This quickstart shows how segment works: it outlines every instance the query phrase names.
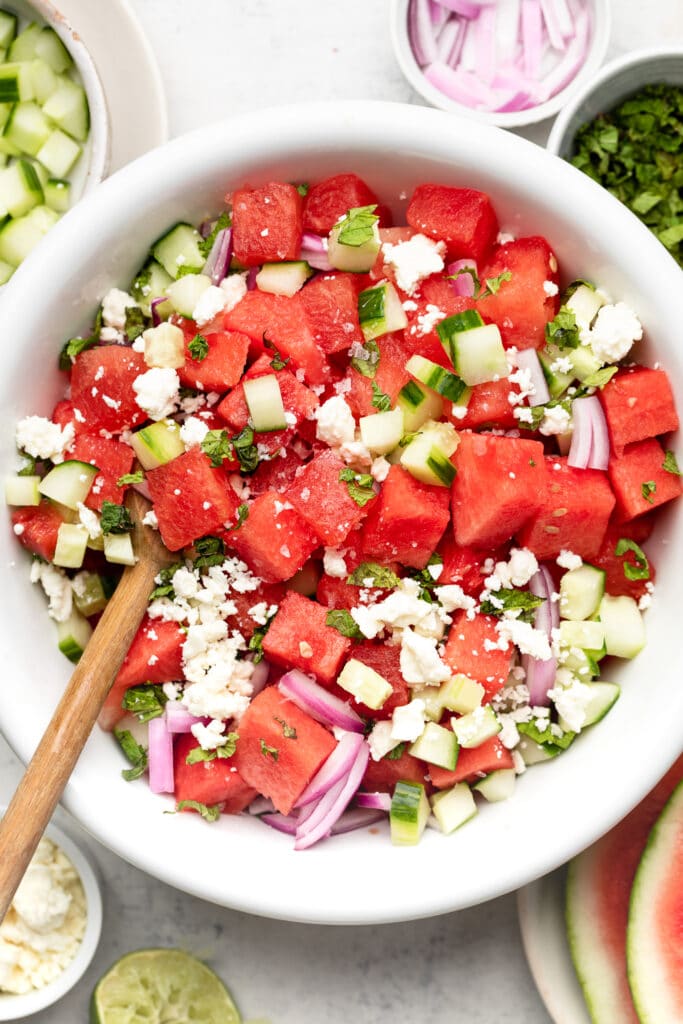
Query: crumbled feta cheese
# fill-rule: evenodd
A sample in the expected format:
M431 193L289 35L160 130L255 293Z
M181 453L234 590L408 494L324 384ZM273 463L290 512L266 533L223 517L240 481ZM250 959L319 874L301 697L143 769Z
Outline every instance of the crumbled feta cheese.
M316 437L331 447L337 447L354 442L356 426L352 411L343 397L335 395L322 404L316 411L315 417L317 421Z
M420 282L430 276L443 270L446 248L443 242L436 242L421 234L416 234L406 241L395 244L383 243L382 250L384 263L389 265L393 270L396 281L400 289L410 295L414 294Z
M376 721L368 739L368 744L371 756L373 761L379 761L394 749L401 741L392 737L392 720Z
M136 300L130 295L117 288L113 288L108 291L104 297L102 304L102 321L105 326L114 329L118 332L123 333L126 325L126 309L138 306Z
M31 566L30 579L33 583L40 582L49 602L48 614L57 622L65 622L70 616L72 609L72 592L71 581L61 569L49 563L34 561Z
M508 400L511 405L519 405L525 402L529 398L534 396L537 391L533 382L531 370L527 368L519 368L509 375L508 380L519 387L519 392L511 391L508 396Z
M142 520L143 525L147 526L154 529L158 529L159 527L158 519L156 513L153 509L149 509L145 514Z
M510 553L509 562L497 562L491 573L485 580L485 586L490 591L496 592L502 589L525 586L538 570L538 562L533 552L525 548L519 549L513 548Z
M374 480L381 484L386 479L391 468L391 465L387 459L383 456L379 456L373 460L370 468L370 472Z
M573 364L571 358L564 356L558 356L551 364L550 368L553 373L569 374L573 372Z
M207 751L214 750L225 742L224 727L224 722L213 718L206 726L200 722L194 723L191 727L191 732L200 745L202 749Z
M180 437L186 448L200 445L205 438L209 430L208 425L202 420L195 416L189 416L184 422L180 428Z
M500 245L504 245L514 241L516 236L508 232L502 232L502 231L498 233L496 241Z
M391 722L391 738L399 742L413 742L420 736L424 729L425 721L424 717L425 703L421 698L415 698L406 705L400 706L394 709Z
M75 433L73 424L69 423L63 428L44 417L36 416L28 416L18 422L15 435L17 447L34 458L50 460L56 463L62 462L64 458L64 451L73 441Z
M176 370L169 368L151 368L136 378L133 382L133 388L138 406L148 414L150 418L156 421L163 419L175 412L179 398L180 381Z
M181 692L181 687L176 683L171 682L162 684L162 690L168 701L174 701L178 700Z
M437 639L423 636L406 627L402 631L400 661L401 673L408 684L422 684L435 685L448 679L452 674L451 670L440 658L437 649Z
M571 731L578 732L582 729L586 719L586 710L592 698L592 691L590 686L581 682L571 673L564 669L559 669L557 675L555 686L547 692L559 714L565 721Z
M583 563L582 558L569 550L563 549L557 557L556 560L557 565L567 570L572 570L580 568Z
M570 427L571 419L570 413L561 405L545 407L543 418L540 423L538 428L540 433L545 436L559 435L567 433Z
M326 547L324 550L323 564L324 572L329 576L335 578L343 578L348 575L348 571L346 563L343 556L343 553L336 549Z
M558 294L559 290L558 285L554 282L549 280L545 280L543 284L543 289L546 296L552 297Z
M192 315L192 319L196 322L197 326L201 327L213 320L218 314L224 311L226 303L226 294L224 290L218 286L210 285L202 292L197 302Z
M467 406L461 406L454 403L453 402L451 410L453 417L458 420L462 420L467 416L468 408Z
M418 316L417 320L418 324L416 333L419 335L426 335L434 329L437 323L439 323L446 317L446 313L433 304L428 304L424 313Z
M312 658L313 654L313 649L308 641L300 641L298 647L299 645L299 652L302 658L308 659Z
M401 580L398 586L383 600L371 605L360 605L350 610L352 616L363 634L369 639L375 638L386 628L397 630L410 627L423 636L439 638L443 635L444 623L442 618L443 612L440 606L422 600L419 596L420 587L417 581L407 578Z
M435 587L433 593L439 603L447 613L460 609L468 611L473 610L476 605L475 599L464 593L460 586L456 584L448 584L439 587ZM428 572L432 575L431 569L443 570L443 566L438 565L428 567ZM432 578L437 579L438 575Z
M79 515L79 520L82 526L87 530L89 537L93 540L100 536L102 532L99 517L95 512L85 506L82 502L78 502L77 507Z
M224 292L224 300L223 311L227 312L233 309L241 300L245 295L247 291L247 282L246 284L247 272L228 275L221 283L219 287Z
M536 629L531 624L518 619L505 617L496 624L495 628L501 641L506 641L514 643L522 654L527 654L539 660L549 660L552 656L552 651L546 633Z
M623 301L612 305L604 305L598 312L594 323L588 335L590 345L595 355L604 362L613 363L623 359L630 350L634 342L641 339L643 335L642 325L634 312Z

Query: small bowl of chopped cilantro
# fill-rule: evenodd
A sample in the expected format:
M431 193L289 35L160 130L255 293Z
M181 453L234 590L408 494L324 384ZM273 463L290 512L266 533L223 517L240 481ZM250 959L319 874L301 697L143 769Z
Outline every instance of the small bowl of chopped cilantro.
M646 224L683 268L683 49L653 48L628 54L609 63L564 109L555 122L548 143L549 150L569 161L612 193Z

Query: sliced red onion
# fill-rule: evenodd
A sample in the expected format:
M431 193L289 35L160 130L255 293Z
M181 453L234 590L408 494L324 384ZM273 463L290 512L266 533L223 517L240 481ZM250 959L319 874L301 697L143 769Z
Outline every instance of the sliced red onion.
M131 485L134 490L145 498L150 502L152 500L150 491L149 490L149 486L146 480L143 480L138 483Z
M429 0L410 0L408 18L408 29L411 45L417 61L421 66L433 61L436 56L436 45L434 28L432 22Z
M548 37L553 48L564 51L566 45L565 40L574 35L574 26L571 14L565 0L541 0L541 8Z
M248 291L255 290L257 286L256 283L256 278L260 269L259 267L252 267L248 272L246 280L247 289Z
M549 569L545 565L541 565L539 570L543 577L548 598L547 604L550 610L550 629L552 634L552 630L559 628L560 623L559 600L554 601L552 597L555 592L555 583Z
M202 273L211 278L212 284L217 285L224 279L227 273L232 255L232 228L225 228L218 231L212 247L203 269Z
M297 800L296 807L302 807L318 800L342 778L347 776L358 754L359 749L363 742L362 734L347 732L339 741L337 745Z
M530 92L523 90L517 90L508 94L507 98L501 100L498 106L495 108L496 112L514 112L526 109L533 105L533 100Z
M274 805L270 799L262 796L257 796L247 808L248 813L253 816L259 816L266 813L274 813L275 809Z
M297 819L294 815L286 816L278 812L262 814L259 819L262 822L279 831L288 835L294 836L297 831Z
M202 237L204 239L208 238L212 231L215 223L215 221L210 220L206 220L201 223L199 230Z
M599 405L599 401L592 396L585 398L577 399L572 402L572 412L573 428L571 444L568 457L568 465L582 469L588 468L591 455L593 436L593 400Z
M456 55L464 42L465 22L453 17L447 21L438 37L437 44L437 60L450 65L456 59Z
M454 69L443 63L435 61L424 69L425 78L436 88L455 101L471 107L486 107L493 108L497 102L497 94L475 75L461 67Z
M543 21L540 0L521 0L522 59L524 72L529 78L536 79L539 75L543 50Z
M529 397L528 404L532 407L545 404L550 401L550 395L544 373L539 359L535 349L526 349L518 352L516 358L518 367L523 370L528 371L534 391Z
M165 716L160 716L150 720L148 728L148 754L149 786L153 793L172 793L175 787L174 782L173 746L171 731L170 733Z
M537 94L538 101L543 102L555 95L567 86L576 76L584 62L588 46L590 23L590 16L588 11L584 9L579 14L575 23L576 34L569 44L562 60L545 77L540 84Z
M305 261L314 269L325 272L333 269L327 254L328 250L328 246L327 239L311 232L304 232L302 239L300 254L300 259Z
M456 295L468 297L474 296L475 292L475 277L479 275L477 265L472 259L461 259L448 264L446 273L454 278L449 282ZM472 270L475 276L468 271Z
M168 701L165 706L164 714L168 731L172 734L177 734L190 733L193 725L204 721L203 719L193 715L178 701Z
M331 830L331 835L337 835L367 827L380 821L385 820L386 816L383 811L369 809L357 807L346 810L337 821Z
M270 665L264 658L254 666L250 681L252 688L252 698L262 691L267 683L270 670Z
M162 318L157 311L157 307L167 301L168 301L166 296L162 296L153 299L150 304L152 323L154 327L158 326L162 322Z
M356 792L355 803L358 807L379 810L389 814L391 807L391 798L390 794L383 792L360 792Z
M586 401L590 400L594 402L593 409L592 437L591 450L588 466L593 469L607 471L610 454L610 443L607 424L602 404L595 395L588 399L583 399L579 401Z
M494 5L482 9L474 24L475 38L475 51L477 63L477 72L485 82L490 82L495 73L496 65L496 9Z
M347 776L325 794L315 806L315 810L306 821L297 828L295 844L295 850L301 850L309 848L321 839L328 835L343 813L357 790L365 772L369 757L369 748L367 743L363 741L358 751L354 762Z
M559 625L559 611L552 599L554 588L552 577L546 566L541 566L538 571L530 580L529 588L531 593L544 599L544 603L535 610L534 619L534 628L546 634L548 641L552 643L552 630ZM525 654L522 658L522 665L526 674L526 684L529 690L529 698L531 706L548 706L549 702L548 692L553 686L557 670L557 660L553 657L544 661Z
M477 19L483 6L475 0L439 0L442 6L466 19ZM495 0L490 0L490 2L495 2Z
M429 8L433 30L436 36L440 33L445 24L448 20L450 15L448 9L437 0L429 0Z
M522 665L526 673L526 685L529 691L529 701L532 706L546 707L551 703L547 693L553 688L557 670L557 663L554 657L544 661L532 657L528 655L522 655Z
M329 727L338 727L354 733L361 733L365 730L363 720L350 706L320 686L299 670L292 670L281 677L278 687L283 694L318 721Z

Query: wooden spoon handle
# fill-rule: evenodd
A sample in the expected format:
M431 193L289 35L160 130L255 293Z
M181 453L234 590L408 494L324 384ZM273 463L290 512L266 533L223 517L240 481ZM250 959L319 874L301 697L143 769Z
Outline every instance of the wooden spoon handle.
M3 918L78 759L145 612L155 576L160 569L159 560L141 553L141 557L135 565L126 568L72 676L0 824L0 922Z

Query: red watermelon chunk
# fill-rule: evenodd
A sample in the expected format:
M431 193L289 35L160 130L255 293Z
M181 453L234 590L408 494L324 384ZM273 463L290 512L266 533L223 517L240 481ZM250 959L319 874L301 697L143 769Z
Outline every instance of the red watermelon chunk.
M521 545L531 549L539 560L555 558L565 548L590 561L600 549L615 502L606 473L590 469L577 469L569 466L565 457L546 457L547 473L547 485L540 508L517 533L517 539Z
M388 395L393 406L400 390L411 379L411 375L405 370L405 364L416 349L415 342L405 332L396 332L385 335L378 339L377 344L380 354L374 379L374 383L379 390ZM349 367L346 377L351 386L344 397L355 416L371 415L377 410L372 406L373 392L373 381L359 372L353 367Z
M493 426L497 428L512 428L518 425L513 413L514 408L509 396L520 393L517 384L511 384L507 378L474 386L471 390L470 396L464 415L454 415L451 403L445 403L444 411L447 418L460 430L473 429L484 426Z
M416 232L411 227L405 226L397 227L380 227L379 232L381 246L373 266L369 272L370 283L382 280L390 280L395 284L395 275L391 265L385 265L382 247L385 243L394 244L409 240Z
M362 344L364 340L359 321L358 310L358 293L354 275L340 273L320 276L307 284L300 294L302 304L315 342L324 353L347 352L353 343Z
M624 522L649 512L661 505L680 496L683 489L680 476L669 472L663 468L665 453L660 444L655 438L627 446L620 457L613 456L608 467L609 478L616 497L616 520Z
M432 782L437 789L449 788L459 782L474 782L492 772L497 770L514 768L514 763L510 751L506 749L497 737L493 737L475 748L468 748L460 747L455 770L451 771L435 765L430 766L429 772Z
M343 636L334 628L326 624L327 609L316 602L293 591L288 591L263 641L263 650L268 659L287 668L297 668L316 677L322 685L330 685L335 679L351 647L351 641Z
M232 521L239 504L239 499L228 483L223 469L211 467L208 457L197 447L193 447L170 462L148 472L146 477L164 544L172 551L177 551L203 536L216 533L224 524Z
M625 525L611 523L598 553L592 560L592 564L606 572L605 591L612 596L630 596L637 600L647 592L649 584L654 584L656 573L652 560L648 554L649 574L648 579L630 579L625 575L624 568L627 564L636 569L637 564L634 553L628 550L620 556L616 556L616 547L621 539L630 540L640 545L646 540L650 533L651 523L641 517Z
M100 726L106 730L112 730L125 713L120 706L126 690L133 686L154 683L172 682L183 678L182 651L185 635L177 623L150 619L146 617L140 626L110 690L98 719Z
M410 226L429 237L445 241L447 245L448 258L452 260L467 257L480 261L494 243L498 230L497 218L489 197L485 193L467 188L457 188L433 184L424 184L416 186L407 210L406 218Z
M327 608L332 609L349 609L358 605L359 601L359 587L346 583L346 578L336 578L323 574L316 589L316 600Z
M382 562L397 561L407 566L423 569L436 548L449 522L449 506L450 494L449 489L422 483L401 467L394 464L389 472L363 530L362 546L365 557Z
M470 596L479 597L484 587L484 579L488 575L483 568L486 561L492 558L494 562L507 560L507 548L501 548L493 551L458 545L452 537L445 536L439 546L438 551L443 560L442 572L437 581L439 585L452 584L457 584Z
M19 507L12 510L11 519L15 535L23 546L49 563L54 557L59 528L64 521L62 517L51 502L42 498L38 506Z
M327 236L332 228L347 211L354 208L377 204L378 200L375 194L363 180L350 172L329 177L310 187L304 202L303 222L304 230Z
M230 629L237 628L246 640L250 639L256 629L263 626L263 604L266 604L266 616L273 615L285 595L285 590L282 584L261 583L257 589L241 593L233 589L230 594L230 600L235 606L234 615L230 617Z
M304 711L283 696L276 686L269 686L253 699L239 724L239 738L234 758L238 771L246 782L264 796L270 798L278 811L286 815L290 813L297 799L335 747L334 737Z
M489 434L462 433L455 457L456 475L452 488L453 516L455 539L458 544L484 548L496 547L511 538L518 530L541 506L546 484L546 471L543 445L539 442Z
M390 718L395 708L407 704L411 698L409 687L401 674L400 663L400 647L366 641L354 645L349 657L361 662L371 668L386 680L392 687L393 691L380 709L373 709L360 702L354 701L354 707L364 718L379 719Z
M294 185L281 182L272 182L257 188L246 188L235 191L232 198L232 217L234 252L236 260L247 268L267 262L294 260L298 259L303 228L303 209L302 198Z
M417 309L411 309L409 301L407 310L408 326L404 332L410 347L410 355L416 353L452 371L452 364L437 334L436 325L445 318L474 308L474 302L471 298L456 295L449 281L442 277L433 276L422 282L419 292L410 299ZM446 402L445 407L450 410L450 403Z
M100 511L105 500L121 505L125 494L126 486L119 487L117 483L118 479L131 471L134 459L134 450L128 445L112 439L103 438L96 434L81 434L76 437L71 456L76 460L96 465L100 471L95 478L85 503L89 508Z
M71 399L75 412L75 423L77 431L85 433L105 430L111 433L117 433L141 423L147 419L147 415L137 403L133 383L138 376L149 370L142 355L127 347L112 345L82 351L75 359L71 372Z
M473 619L468 619L465 611L454 612L443 658L454 674L465 675L482 685L485 691L484 703L488 703L505 684L509 674L512 656L512 647L502 651L497 645L500 639L496 629L497 619L492 616L477 613Z
M181 324L185 337L185 364L177 370L182 386L208 391L222 392L238 383L245 367L250 344L250 337L238 331L224 331L210 332L200 331L194 322L185 320ZM190 353L189 345L198 333L205 340L209 348L206 356L200 360L193 358Z
M548 295L544 287L545 281L556 287L559 279L557 259L545 239L538 235L518 239L497 247L488 262L479 268L481 280L495 278L508 271L512 278L503 282L495 293L482 298L476 305L486 322L495 322L499 327L504 344L522 349L532 348L539 349L545 344L545 325L553 319L559 307L559 294Z
M279 455L268 460L261 461L255 473L251 476L249 484L252 493L257 495L267 491L275 491L280 495L291 485L297 471L303 464L303 460L290 444L289 446L280 449Z
M377 499L371 499L363 508L350 496L347 483L338 478L346 464L330 449L321 452L299 470L292 484L285 493L287 498L325 544L332 547L340 545L351 531L367 516Z
M223 813L236 814L244 810L252 801L257 794L257 790L244 781L235 764L235 757L199 761L192 764L187 764L187 756L200 745L191 733L176 737L174 748L174 762L175 796L176 802L195 801L210 807L220 805Z
M59 425L62 429L69 424L76 426L74 413L73 404L70 400L61 400L56 405L52 413L51 420L55 423Z
M668 376L664 371L638 366L618 373L598 393L606 418L613 449L619 454L626 445L679 429L679 421Z
M426 785L428 791L431 789L425 763L409 753L405 746L398 757L389 755L382 758L378 761L370 759L361 785L361 789L368 792L384 792L393 793L397 781L411 781Z
M271 583L289 579L301 568L319 543L318 537L304 519L276 492L265 492L250 504L248 517L240 528L227 534L225 539L249 565L253 572L267 582Z

